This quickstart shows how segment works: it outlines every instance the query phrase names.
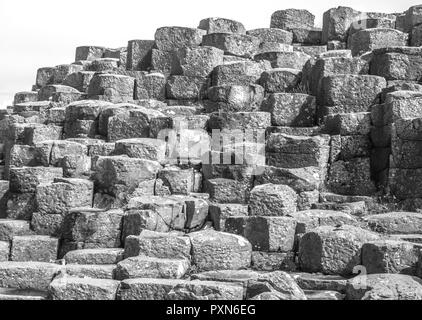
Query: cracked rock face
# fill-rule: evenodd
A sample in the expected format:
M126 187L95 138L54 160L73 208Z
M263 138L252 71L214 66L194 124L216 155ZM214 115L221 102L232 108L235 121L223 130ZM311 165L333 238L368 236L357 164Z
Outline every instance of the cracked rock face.
M304 9L281 9L272 13L269 25L247 30L242 22L221 17L205 17L195 26L164 26L157 29L153 39L136 39L119 48L84 46L76 48L75 63L39 68L33 90L17 92L12 106L0 111L0 300L343 300L422 299L422 129L422 48L422 6L414 6L401 13L362 12L342 6L325 10L321 27L315 26L315 15Z

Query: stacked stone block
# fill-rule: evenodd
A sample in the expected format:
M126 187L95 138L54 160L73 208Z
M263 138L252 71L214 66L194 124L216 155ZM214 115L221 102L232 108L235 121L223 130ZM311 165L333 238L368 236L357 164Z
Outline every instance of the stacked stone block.
M98 46L77 47L74 63L38 69L33 90L16 93L13 106L0 114L0 298L22 299L19 290L35 290L31 299L145 300L160 299L361 299L364 295L353 287L355 269L365 268L370 282L383 281L366 289L365 298L387 297L421 297L422 285L411 277L421 276L421 213L389 210L380 196L393 196L395 207L415 211L421 208L421 94L420 5L398 14L360 12L343 6L325 11L322 29L315 28L313 14L305 10L289 9L276 11L271 17L270 27L247 30L241 22L215 16L201 20L198 27L159 27L152 40L130 40L126 47L112 49Z

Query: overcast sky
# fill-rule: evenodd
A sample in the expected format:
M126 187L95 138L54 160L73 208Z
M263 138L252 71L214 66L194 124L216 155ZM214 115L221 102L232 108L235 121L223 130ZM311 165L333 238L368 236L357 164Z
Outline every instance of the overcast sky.
M0 107L11 101L15 92L30 90L35 80L37 68L73 62L75 47L82 45L100 45L110 47L126 46L129 39L153 39L155 30L162 26L181 26L196 27L201 19L212 16L229 18L242 22L247 29L262 27L269 27L271 14L277 10L289 8L306 9L312 12L316 17L316 24L321 27L323 11L340 5L349 6L361 11L401 12L421 1L401 0L327 0L323 1L307 0L286 1L282 0L214 0L203 1L193 0L118 0L0 0Z

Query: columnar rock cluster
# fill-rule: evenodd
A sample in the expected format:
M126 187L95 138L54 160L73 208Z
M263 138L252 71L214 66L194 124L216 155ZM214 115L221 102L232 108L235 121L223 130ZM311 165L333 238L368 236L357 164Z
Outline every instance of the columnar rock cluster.
M242 23L224 18L201 19L198 27L163 27L156 30L154 40L131 40L126 47L115 49L93 46L77 47L74 63L39 69L32 91L16 93L13 106L0 114L1 171L0 190L0 299L259 299L422 299L422 214L417 211L422 209L422 84L422 6L413 6L403 13L388 14L358 11L343 6L325 11L322 29L314 27L314 15L306 10L289 9L273 12L269 28L246 30Z

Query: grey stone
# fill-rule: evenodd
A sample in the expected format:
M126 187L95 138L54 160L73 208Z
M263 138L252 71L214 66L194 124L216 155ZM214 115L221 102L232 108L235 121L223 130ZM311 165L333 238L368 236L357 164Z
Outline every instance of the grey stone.
M36 201L38 212L42 213L61 214L65 214L71 209L77 207L91 207L93 199L93 182L84 179L66 178L56 178L53 183L38 185L36 192Z
M405 275L393 274L373 274L371 275L363 275L355 277L348 281L346 289L346 299L353 300L421 300L422 296L422 283L420 278ZM366 284L363 287L362 284Z
M151 59L152 49L155 45L155 41L151 40L132 40L128 42L127 51L127 57L126 68L129 70L146 70L150 67L151 63Z
M182 27L163 27L156 30L155 36L155 41L156 45L159 50L167 51L171 51L182 47L199 46L202 41L202 36L206 34L206 31L199 29L190 28Z
M213 102L209 109L208 112L220 111L227 112L232 111L236 112L241 111L245 112L258 111L259 107L264 99L264 90L261 86L252 84L248 86L228 85L217 86L211 87L208 91L209 100Z
M115 300L117 291L119 287L120 281L103 279L84 278L72 277L59 277L53 280L47 289L52 300Z
M364 221L369 225L372 230L377 232L389 234L417 234L421 233L422 215L421 213L413 212L390 212L386 213L371 215L364 217Z
M251 256L252 246L245 238L235 235L211 230L192 232L188 235L192 244L192 264L196 266L198 270L203 271L231 269L240 269L249 267L251 262Z
M28 221L18 220L4 219L0 219L0 241L11 241L14 236L28 235L32 234L29 223Z
M259 38L249 35L242 34L222 33L211 33L203 36L203 45L208 46L215 47L224 51L224 54L228 55L232 55L236 56L249 58L253 56L256 52L260 43Z
M308 272L321 272L325 274L331 274L350 275L354 267L361 264L361 249L363 244L369 241L378 240L380 236L369 231L357 227L346 225L340 227L330 226L321 226L309 231L301 238L299 246L299 261L302 270Z
M315 16L307 10L299 9L287 9L285 10L280 10L273 13L271 17L271 28L278 28L286 30L289 30L293 28L299 28L304 27L311 28L314 26L314 22Z
M284 68L297 69L302 70L305 65L311 58L308 54L298 51L289 52L287 51L275 51L270 52L266 52L257 54L253 57L255 61L259 61L266 60L270 62L273 68Z
M299 84L301 80L302 75L301 71L297 69L281 68L277 68L263 72L259 81L260 85L264 87L265 91L269 93L290 92L294 90Z
M353 56L359 55L372 50L389 46L406 46L408 41L408 35L400 31L394 29L386 28L377 28L371 29L361 30L355 33L351 37L351 48Z
M203 281L195 281L168 279L129 279L121 282L118 297L119 300L161 300L165 299L178 300L239 300L243 298L243 287L239 285L222 283L223 282Z
M232 33L245 34L246 30L242 23L237 21L224 18L214 17L202 19L199 24L198 29L202 29L207 31L207 34L214 33Z
M141 256L137 256L128 258L118 263L116 269L116 279L121 280L133 278L155 278L178 279L183 277L188 270L190 265L189 261L185 259L176 259L160 258Z
M293 189L285 185L279 184L262 184L264 185L259 185L253 188L250 195L250 211L252 215L269 216L284 216L296 211L297 194Z
M73 277L83 278L104 279L114 279L114 275L116 267L115 265L94 265L72 264L66 264L64 271L66 276Z
M289 251L293 249L295 231L296 229L296 221L289 217L255 217L230 217L226 219L225 227L225 231L243 236L252 244L253 250L260 251Z
M10 186L10 191L20 193L32 193L36 191L36 187L40 184L48 183L53 182L55 178L60 178L63 176L63 172L62 168L46 167L12 167L9 174Z
M264 111L271 112L272 125L277 126L297 126L302 127L313 126L315 122L316 108L315 97L306 94L298 93L273 93L267 97L261 108Z
M50 262L54 262L57 258L59 242L57 238L53 238L48 236L36 235L32 235L28 236L14 236L12 240L10 261L27 261Z
M4 288L30 289L35 290L45 291L53 279L59 272L61 268L59 265L53 263L39 262L21 262L10 261L6 262L0 262L0 286Z
M125 258L137 256L145 256L159 258L177 259L181 260L185 259L189 260L191 253L191 243L189 237L179 235L170 233L152 232L153 231L144 230L136 235L131 235L126 238L125 243L125 249L124 256Z
M422 245L414 244L409 242L396 240L379 240L377 241L373 241L366 243L362 246L362 265L365 267L368 274L387 273L398 273L412 275L417 275L417 265L420 252Z
M123 249L119 248L99 248L97 249L90 249L74 250L67 253L64 257L67 264L95 265L105 265L116 264L122 260L123 260Z

